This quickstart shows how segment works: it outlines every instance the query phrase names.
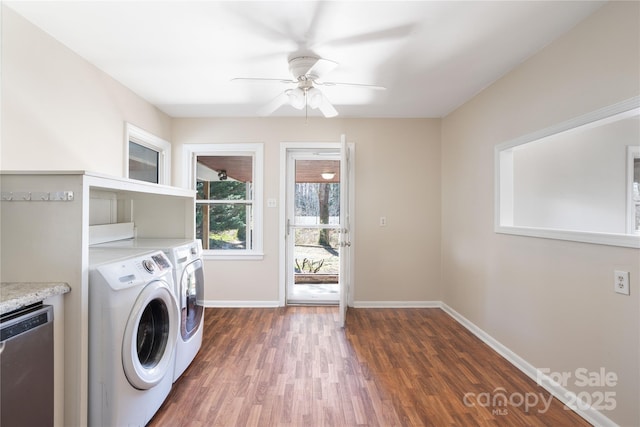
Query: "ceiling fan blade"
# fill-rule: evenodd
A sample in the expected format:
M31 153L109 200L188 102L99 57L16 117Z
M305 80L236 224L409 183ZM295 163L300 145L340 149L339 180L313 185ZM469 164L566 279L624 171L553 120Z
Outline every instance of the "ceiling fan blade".
M414 30L417 24L406 24L377 31L350 36L327 41L321 44L324 46L338 47L358 44L398 39L409 36Z
M259 82L278 82L288 84L294 84L299 82L289 79L265 78L253 78L235 77L237 78L233 78L229 81L238 81Z
M386 87L377 85L363 84L354 83L340 82L321 82L315 81L314 84L321 86L349 86L353 87L360 88L375 90L380 90L378 91L386 90Z
M329 12L328 9L334 6L330 2L322 1L317 1L315 7L315 9L311 18L309 26L304 35L305 45L307 48L311 48L317 41L318 34L322 29L325 25L327 13Z
M288 103L289 99L287 95L283 92L282 92L267 104L260 108L257 112L260 116L268 116L275 112L279 108Z
M338 111L335 108L330 102L324 94L323 94L322 98L323 98L322 102L319 106L318 108L326 118L329 118L334 117L338 115Z
M247 23L247 27L251 29L254 34L262 39L278 42L289 42L297 36L291 30L290 25L286 22L275 22L272 24L267 20L261 19L269 8L268 4L258 6L245 2L229 2L224 5L227 11L234 13L235 17Z
M311 76L315 79L320 78L334 70L339 64L335 62L324 58L319 58L310 68L305 74L306 75Z

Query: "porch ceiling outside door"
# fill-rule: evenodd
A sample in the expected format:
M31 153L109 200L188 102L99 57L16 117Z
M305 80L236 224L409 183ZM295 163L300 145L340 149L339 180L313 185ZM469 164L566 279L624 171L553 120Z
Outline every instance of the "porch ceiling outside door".
M340 183L340 162L336 160L298 160L298 166L296 169L296 183ZM209 168L218 172L222 170L226 170L228 178L243 182L250 182L252 174L252 160L247 156L200 156L199 161ZM323 179L321 175L328 172L335 174L332 179Z
M340 161L336 160L306 160L300 159L296 161L296 183L340 183ZM324 179L321 175L328 172L335 174L331 179Z

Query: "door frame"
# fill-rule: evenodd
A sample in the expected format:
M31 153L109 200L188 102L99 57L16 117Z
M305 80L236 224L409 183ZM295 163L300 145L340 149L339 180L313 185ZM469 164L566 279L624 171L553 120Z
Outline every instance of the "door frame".
M286 306L286 226L287 168L288 150L307 149L340 149L342 144L338 141L336 142L284 142L280 143L280 179L279 202L279 230L278 234L279 266L279 306ZM351 217L350 232L352 245L348 247L351 263L351 267L349 270L349 281L350 287L347 291L347 306L353 306L353 299L355 283L355 256L355 229L354 212L355 204L354 200L355 176L355 145L352 143L347 143L350 156L349 182L350 190L349 208Z

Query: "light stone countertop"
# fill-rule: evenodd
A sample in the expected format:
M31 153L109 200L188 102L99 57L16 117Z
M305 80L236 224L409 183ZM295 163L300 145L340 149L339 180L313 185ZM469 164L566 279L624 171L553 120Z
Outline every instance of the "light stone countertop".
M36 303L53 296L64 294L71 291L70 287L67 283L55 282L20 283L2 282L0 285L0 316L28 305Z

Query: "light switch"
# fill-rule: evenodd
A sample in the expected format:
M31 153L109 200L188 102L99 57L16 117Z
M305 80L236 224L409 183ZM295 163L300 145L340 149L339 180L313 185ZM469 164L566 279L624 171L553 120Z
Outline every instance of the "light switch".
M277 206L277 199L275 198L268 198L267 201L267 207L270 208L276 208Z

